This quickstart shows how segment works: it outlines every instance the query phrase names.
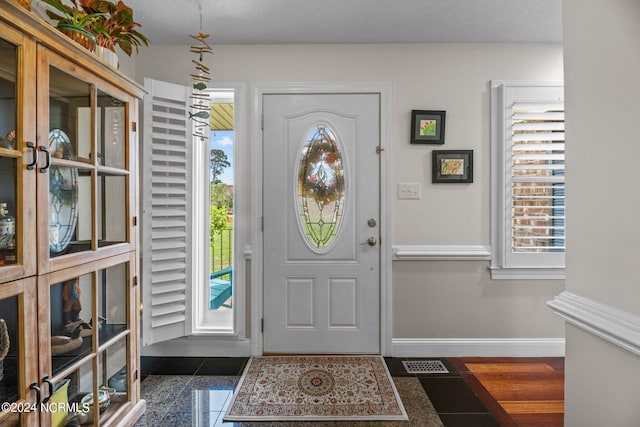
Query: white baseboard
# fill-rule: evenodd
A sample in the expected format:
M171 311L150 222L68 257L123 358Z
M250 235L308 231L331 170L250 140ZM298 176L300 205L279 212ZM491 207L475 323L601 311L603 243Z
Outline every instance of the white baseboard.
M564 338L528 339L425 339L397 338L392 340L392 357L471 357L475 356L496 357L564 357ZM178 357L247 357L251 356L250 340L219 340L203 337L186 337L150 346L142 347L141 356Z
M534 338L512 339L496 339L492 338L482 339L392 339L393 357L472 357L476 356L493 357L564 357L564 338L548 338L540 339Z
M251 356L251 351L250 340L228 340L193 336L189 337L180 338L169 341L148 346L141 347L141 356L178 357L247 357Z
M560 316L570 323L590 333L622 348L640 357L640 316L636 314L608 305L590 299L570 292L564 291L547 304Z

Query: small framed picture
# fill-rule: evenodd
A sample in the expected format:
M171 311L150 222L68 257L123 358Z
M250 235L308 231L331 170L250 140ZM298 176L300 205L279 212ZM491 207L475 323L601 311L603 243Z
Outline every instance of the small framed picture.
M473 183L473 150L434 150L432 153L432 183Z
M445 128L445 123L446 111L414 110L412 112L411 137L410 144L444 144Z

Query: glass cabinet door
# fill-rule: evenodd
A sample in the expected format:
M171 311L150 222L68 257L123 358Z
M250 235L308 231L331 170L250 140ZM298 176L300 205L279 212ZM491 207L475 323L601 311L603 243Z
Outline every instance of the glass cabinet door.
M126 407L132 397L130 384L134 368L129 361L133 359L131 352L132 340L131 320L133 303L131 302L132 263L118 263L99 270L97 274L97 303L98 317L101 321L101 325L98 331L99 342L98 367L98 394L109 395L109 407L104 410L100 417L101 422L105 422L113 417L123 416L127 411Z
M89 272L69 278L61 279L49 284L49 332L47 337L50 341L51 367L50 373L55 377L66 369L94 352L93 339L93 305L94 297L93 274Z
M40 375L49 377L55 389L63 387L62 401L73 403L65 418L67 422L76 421L83 425L98 425L123 416L131 409L133 396L130 391L134 366L131 351L132 341L130 300L132 299L133 267L135 259L132 253L127 253L47 274L40 280L38 298L50 303L40 305L39 319L49 319L40 323ZM56 419L54 411L44 410L41 417Z
M40 391L37 370L37 352L32 350L37 347L37 327L35 321L36 299L35 277L6 283L0 286L0 426L15 426L28 425L28 420L33 421L37 416L37 402Z
M47 215L48 230L39 236L40 272L53 271L77 264L78 260L94 259L102 258L131 250L130 227L130 206L129 165L127 117L129 105L127 95L113 96L106 88L110 85L96 81L96 77L76 68L52 52L41 51L41 63L48 63L48 78L39 83L39 93L46 94L46 99L40 99L39 107L40 117L49 118L38 121L38 131L42 145L37 148L46 159L41 164L38 185L38 206L47 208L37 215Z
M25 80L27 75L36 68L32 58L25 58L31 49L22 36L0 25L0 219L0 283L35 274L35 233L29 231L35 228L35 165L37 157L34 141L35 134L33 125L26 123L27 118L31 118L35 102L35 88Z
M128 193L129 181L127 142L127 104L116 97L110 95L102 90L98 89L97 94L97 116L96 121L98 130L97 135L98 170L97 189L97 243L99 248L129 241L128 223L129 213Z

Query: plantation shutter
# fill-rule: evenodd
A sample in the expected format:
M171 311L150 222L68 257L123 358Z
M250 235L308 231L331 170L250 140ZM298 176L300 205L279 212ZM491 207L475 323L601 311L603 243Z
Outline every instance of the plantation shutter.
M189 87L145 79L145 87L148 93L144 100L144 131L141 161L142 177L142 215L143 344L148 345L187 335L190 326L191 268L191 170L190 166L191 152L191 123L188 118Z
M505 121L505 142L507 169L505 184L506 204L511 213L510 220L505 221L509 250L506 258L509 265L535 267L564 267L565 233L565 145L563 86L541 88L521 87L511 88L507 93Z

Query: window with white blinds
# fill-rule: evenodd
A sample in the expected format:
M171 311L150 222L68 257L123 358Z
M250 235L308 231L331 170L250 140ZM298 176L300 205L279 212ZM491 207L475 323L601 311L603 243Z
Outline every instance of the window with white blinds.
M559 278L563 275L565 242L565 159L564 106L563 85L555 83L492 82L492 241L493 253L492 270L494 278Z
M542 104L522 102L512 104L511 163L512 238L512 250L519 253L536 252L553 252L564 251L564 135L564 104L559 102Z

